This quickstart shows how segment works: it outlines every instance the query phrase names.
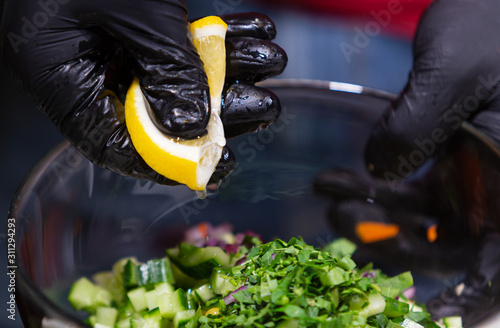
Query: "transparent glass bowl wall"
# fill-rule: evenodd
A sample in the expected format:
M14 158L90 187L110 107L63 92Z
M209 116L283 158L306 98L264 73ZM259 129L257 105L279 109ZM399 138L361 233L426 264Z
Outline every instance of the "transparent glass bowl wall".
M318 81L285 81L275 80L267 85L281 98L283 111L279 120L267 130L233 139L228 142L238 161L238 167L222 184L217 192L202 200L197 199L195 193L182 186L162 186L117 175L91 164L67 144L62 144L45 157L28 175L15 196L11 207L10 216L16 218L17 274L17 285L16 299L25 327L53 327L58 321L80 328L82 315L72 310L66 299L68 288L75 279L108 269L115 260L127 256L136 256L141 260L163 256L165 248L177 243L186 229L202 221L208 221L214 224L229 222L236 231L254 230L268 240L277 236L284 239L299 235L312 244L321 245L336 237L327 222L328 200L315 194L311 188L315 175L322 170L337 167L348 167L364 175L363 149L373 126L393 97L387 94L356 86Z

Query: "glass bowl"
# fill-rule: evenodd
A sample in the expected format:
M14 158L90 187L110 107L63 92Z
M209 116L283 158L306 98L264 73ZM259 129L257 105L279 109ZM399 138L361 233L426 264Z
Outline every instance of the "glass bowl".
M331 201L314 193L312 183L319 172L332 168L348 168L366 176L363 158L363 150L374 125L394 96L387 93L355 85L324 81L292 80L271 80L264 84L280 97L283 109L280 119L266 130L227 141L238 161L237 169L221 184L218 190L201 201L195 193L182 186L163 186L118 175L93 165L66 143L59 145L32 169L20 186L12 202L9 217L15 221L16 235L16 302L25 327L85 327L81 322L83 314L75 312L67 301L68 288L77 278L108 269L114 261L126 256L135 256L142 260L164 255L164 249L178 242L187 228L204 221L216 224L229 222L236 231L254 230L267 240L277 237L284 239L300 235L309 243L320 246L338 237L326 218ZM445 282L439 279L416 276L416 284L421 286L423 298L444 286ZM489 141L472 128L466 126L463 133L474 145L479 141L490 155L494 150Z

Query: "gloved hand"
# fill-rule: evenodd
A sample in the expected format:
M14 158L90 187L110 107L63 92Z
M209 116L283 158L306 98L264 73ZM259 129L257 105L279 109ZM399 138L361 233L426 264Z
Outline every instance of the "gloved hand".
M94 163L123 175L149 179L162 184L177 184L152 171L134 149L124 123L123 104L126 92L134 76L140 79L142 89L151 105L156 126L166 134L175 137L194 138L205 133L210 114L209 95L207 80L202 63L190 39L185 0L88 0L84 1L44 0L35 2L28 0L6 1L2 26L3 55L9 70L42 111L46 113L70 143ZM228 24L227 40L228 58L226 85L223 95L222 118L227 136L231 137L264 128L278 117L281 109L278 98L269 91L254 86L255 82L283 72L287 61L286 53L271 41L275 35L275 26L267 16L253 13L222 17ZM234 167L235 159L226 147L213 178L222 179Z
M500 170L498 151L488 147L484 140L473 138L463 126L463 122L470 123L500 145L500 89L500 35L494 32L500 28L500 2L493 0L436 0L423 16L414 40L414 65L404 90L377 124L365 150L365 160L370 174L336 169L319 175L315 182L316 190L333 200L329 218L336 231L358 243L361 253L378 260L391 259L406 269L437 274L465 273L465 281L454 280L455 284L428 302L429 311L436 318L453 315L462 315L465 328L473 325L500 307L500 268L497 252L500 242L499 188Z
M428 158L432 157L452 136L460 128L462 121L468 121L500 144L500 91L497 87L500 81L500 36L497 32L500 28L500 2L493 0L436 0L424 14L419 25L414 41L414 63L407 85L397 100L387 111L376 127L366 150L366 161L373 174L391 181L405 178L413 173Z
M450 140L430 164L420 169L417 174L390 186L384 179L374 178L364 172L355 172L344 169L336 169L323 172L317 176L314 186L316 191L331 200L328 219L337 234L348 238L359 246L354 256L356 261L361 264L374 261L380 265L388 265L403 270L444 278L449 282L447 290L437 291L427 303L428 309L435 319L455 315L463 316L464 327L474 327L480 320L500 309L500 261L499 257L500 241L500 158L498 150L467 129L460 129Z

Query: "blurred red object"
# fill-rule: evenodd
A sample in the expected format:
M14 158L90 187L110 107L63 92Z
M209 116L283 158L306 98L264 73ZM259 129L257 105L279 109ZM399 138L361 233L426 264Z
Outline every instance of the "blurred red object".
M288 8L306 10L312 13L326 15L340 15L365 20L367 24L371 21L378 24L382 28L384 32L395 34L406 37L413 37L421 15L433 0L329 0L254 0L258 2L266 3L266 6L278 6L281 8Z

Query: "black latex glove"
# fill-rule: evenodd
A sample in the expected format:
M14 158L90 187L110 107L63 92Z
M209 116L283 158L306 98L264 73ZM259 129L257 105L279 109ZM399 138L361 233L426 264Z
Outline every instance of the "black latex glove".
M422 17L414 42L414 64L407 84L403 92L377 125L366 150L366 161L373 175L381 178L397 195L399 187L396 183L409 176L430 157L436 157L450 141L460 128L463 121L468 121L495 141L500 144L500 110L498 85L500 80L500 35L496 32L500 27L500 2L495 0L436 0ZM434 316L462 315L466 326L471 326L498 308L500 301L500 268L496 262L497 258L491 250L497 248L500 243L497 232L500 212L489 209L488 204L499 200L487 199L490 193L498 197L499 191L490 183L488 188L477 188L478 184L495 182L498 172L493 169L476 177L470 162L468 171L463 169L447 182L440 180L442 176L434 176L435 181L441 181L448 186L447 190L431 187L419 191L429 195L428 203L415 211L414 207L406 207L406 213L399 212L399 218L408 225L427 210L430 204L439 211L433 213L433 220L447 222L440 227L440 233L455 236L455 244L459 249L475 235L478 246L477 253L471 256L463 256L467 274L462 294L456 295L454 288L429 302L429 309ZM436 249L436 244L419 248L429 255L431 268L436 264L447 265L452 258L460 265L460 258L455 251ZM367 213L367 203L343 212L345 216L360 217ZM393 211L394 205L383 204L379 210L380 216L387 219L398 214ZM458 210L452 215L443 209L451 204ZM393 240L386 243L395 249L400 248L401 244ZM415 242L406 246L412 255L411 247L419 247ZM480 153L477 163L487 161ZM389 195L387 199L397 202L398 197ZM413 206L419 206L418 197L413 197L414 202ZM448 293L453 297L442 297ZM458 215L457 211L462 211L463 215Z
M90 0L80 1L58 0L6 0L2 25L3 54L7 67L26 92L32 97L42 111L46 113L72 145L94 163L123 175L149 179L164 184L176 184L153 171L141 158L134 148L124 123L123 104L126 91L134 75L140 79L142 89L152 106L154 121L158 128L166 134L174 137L193 138L205 133L210 114L209 89L201 61L190 39L185 0ZM270 91L253 86L254 82L281 73L287 62L286 54L281 48L269 41L275 37L275 26L267 16L256 14L242 14L222 17L228 23L227 42L228 74L223 95L222 119L228 137L257 130L271 124L280 114L279 100ZM234 155L226 148L213 177L224 178L234 166Z
M436 0L422 17L414 41L414 64L406 87L392 107L388 109L376 128L366 150L366 160L373 175L387 179L401 179L407 177L428 158L433 156L437 150L443 146L459 128L463 121L468 121L500 143L500 106L499 102L500 91L497 87L500 81L500 27L500 2L496 0Z
M359 247L354 256L359 263L374 261L380 264L446 278L453 286L439 293L428 302L428 310L436 318L454 315L462 316L465 327L474 327L478 321L500 309L500 264L499 260L500 230L500 152L489 144L483 136L474 134L468 127L459 130L432 160L429 166L423 167L411 178L389 185L385 179L373 178L365 172L355 172L344 169L337 169L326 171L317 176L314 186L316 191L332 200L328 218L335 232L356 242ZM359 228L367 223L381 225L378 231L395 226L399 227L398 233L378 240L368 240ZM459 277L465 276L463 284Z

